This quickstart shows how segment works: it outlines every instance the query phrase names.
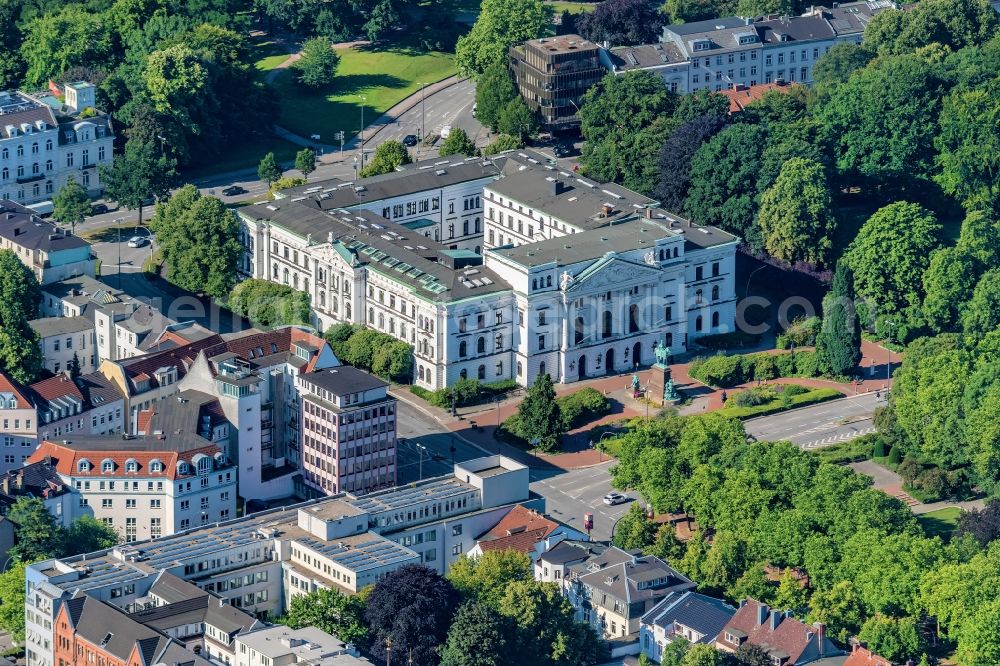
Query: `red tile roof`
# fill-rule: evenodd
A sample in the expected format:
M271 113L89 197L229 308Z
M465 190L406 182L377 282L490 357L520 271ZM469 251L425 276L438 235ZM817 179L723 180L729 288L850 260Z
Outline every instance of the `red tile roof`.
M892 666L890 661L873 653L865 647L854 643L852 652L848 657L843 666Z
M156 381L152 376L155 371L164 367L175 367L177 374L177 381L183 378L199 351L222 341L221 336L215 335L193 342L189 344L164 351L137 357L120 362L126 377L130 383L129 389L131 396L141 392L136 389L136 382L146 380Z
M822 635L819 627L807 625L800 621L770 608L766 605L749 597L716 638L716 644L734 652L740 645L725 640L726 633L731 633L747 642L761 646L773 656L783 653L784 658L781 664L796 664L806 651L819 656L817 637ZM777 613L779 621L776 628L772 629L771 613ZM824 649L832 651L837 648L824 637Z
M142 449L129 450L123 441L122 449L114 450L102 448L91 450L73 448L45 440L28 459L28 463L40 462L48 456L59 473L68 476L102 479L116 479L142 477L161 477L165 479L174 480L195 477L195 465L192 460L196 455L201 454L211 457L222 450L215 444L209 444L204 447L182 451L160 450L150 450L150 439L137 440ZM102 462L106 459L111 459L115 464L114 472L106 473L101 472ZM191 474L179 474L176 466L179 461L189 462ZM138 463L138 472L126 472L126 461L132 459ZM89 472L79 472L78 463L85 459L92 464ZM158 459L163 465L163 472L151 472L151 463Z
M747 87L741 86L737 88L720 91L718 94L722 94L728 98L730 103L729 111L731 114L741 112L750 104L763 98L768 92L775 91L782 93L789 93L794 86L784 83L767 83Z
M33 405L28 398L28 392L19 384L4 373L0 371L0 393L10 393L14 395L16 404L16 409L32 409Z
M477 540L480 547L484 552L490 550L515 550L520 552L529 553L533 550L536 544L548 536L560 526L556 523L537 512L517 504L490 530L481 535Z
M50 378L42 380L30 385L30 389L43 401L48 402L63 397L72 397L78 400L82 403L84 399L83 393L79 388L66 374L60 373Z

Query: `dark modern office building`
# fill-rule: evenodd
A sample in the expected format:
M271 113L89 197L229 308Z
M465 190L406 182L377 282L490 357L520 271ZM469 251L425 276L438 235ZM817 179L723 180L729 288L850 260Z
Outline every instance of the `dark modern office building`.
M577 35L563 35L532 40L510 49L510 65L515 77L518 89L530 108L538 112L542 129L552 132L579 128L578 108L583 94L606 74L599 60L599 46Z

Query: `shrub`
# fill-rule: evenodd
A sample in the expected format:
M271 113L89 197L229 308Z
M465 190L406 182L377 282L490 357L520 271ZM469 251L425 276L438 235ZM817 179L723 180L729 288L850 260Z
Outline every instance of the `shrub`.
M880 438L878 438L875 443L874 447L873 456L876 458L882 458L886 456L886 449L885 442Z
M872 433L844 443L810 450L814 455L822 461L834 464L840 464L872 458L873 445L877 445L879 441L878 435Z
M776 369L779 377L789 377L797 375L796 364L796 359L794 354L776 354L774 357Z
M787 385L782 385L781 388L783 395L791 397L808 393L810 389L806 387L795 384L789 384Z
M777 399L765 404L751 407L726 407L713 413L720 416L743 419L771 414L795 407L813 404L835 399L841 398L842 394L835 389L824 388L811 390L807 393L791 397L779 395Z
M905 483L912 484L923 472L923 466L915 459L908 457L901 462L896 470Z
M947 473L939 467L933 467L923 471L914 479L911 485L916 489L924 493L928 499L941 499L947 496L950 490L949 486Z
M557 399L562 419L567 429L572 429L597 417L602 416L610 411L610 401L598 390L588 387Z
M689 373L705 383L713 386L726 387L731 387L744 382L740 356L728 356L720 354L706 359L696 368L689 369Z
M727 400L727 405L738 407L751 407L766 404L775 400L778 396L776 391L770 387L757 387L736 393Z
M796 375L803 377L814 377L820 374L819 358L815 351L809 351L807 352L794 352L795 358Z
M349 324L338 324L327 329L324 336L336 356L344 362L390 380L409 383L412 379L413 351L411 346L387 334L360 326Z
M729 388L747 382L755 380L765 381L781 377L790 377L794 376L811 377L819 375L819 364L816 351L797 351L793 353L772 354L762 353L743 355L718 355L703 359L695 359L689 367L689 375L707 384L718 387Z
M801 317L794 320L785 331L777 336L776 347L779 349L789 349L793 344L795 347L812 346L815 342L816 336L821 328L822 322L819 317L814 316L810 317Z
M897 465L901 462L902 454L899 446L893 446L890 451L888 457L888 463L891 465Z

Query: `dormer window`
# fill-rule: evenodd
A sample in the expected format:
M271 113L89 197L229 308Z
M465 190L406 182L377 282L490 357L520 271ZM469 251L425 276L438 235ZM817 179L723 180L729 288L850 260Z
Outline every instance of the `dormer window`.
M125 464L126 472L129 473L138 473L138 462L134 459L128 459Z
M78 471L83 473L87 473L91 471L92 465L89 460L84 459L78 462Z
M163 473L163 464L159 459L155 459L150 462L150 471L153 473Z
M115 464L113 460L109 459L104 459L102 462L102 473L109 473L114 472Z

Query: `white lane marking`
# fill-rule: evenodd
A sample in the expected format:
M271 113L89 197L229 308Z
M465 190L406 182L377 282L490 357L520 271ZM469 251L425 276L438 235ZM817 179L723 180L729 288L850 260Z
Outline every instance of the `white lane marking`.
M870 433L875 432L875 426L861 429L827 437L822 439L799 444L800 447L806 449L813 448L817 448L843 442L849 441Z

